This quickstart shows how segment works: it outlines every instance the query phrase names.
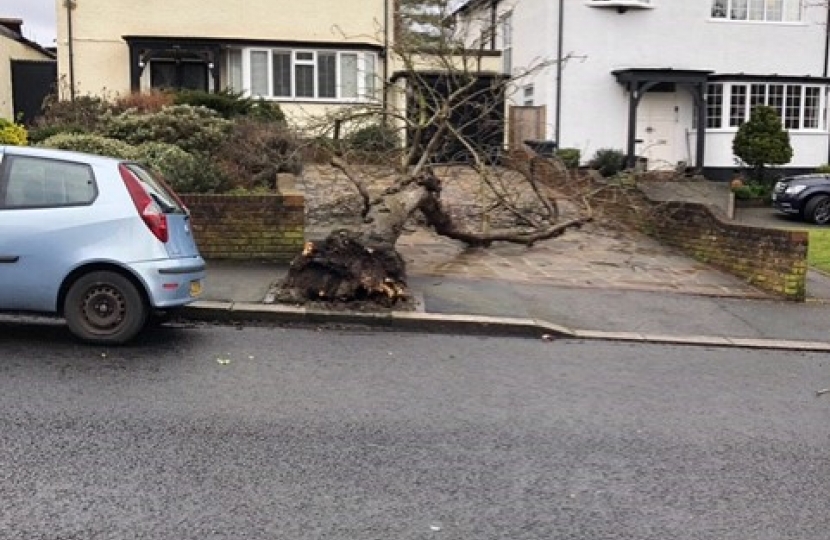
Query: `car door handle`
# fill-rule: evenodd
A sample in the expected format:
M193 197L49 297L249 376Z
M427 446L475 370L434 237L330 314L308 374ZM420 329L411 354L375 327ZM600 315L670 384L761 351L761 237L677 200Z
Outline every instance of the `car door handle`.
M5 263L9 264L18 262L20 257L18 256L8 256L0 255L0 264Z

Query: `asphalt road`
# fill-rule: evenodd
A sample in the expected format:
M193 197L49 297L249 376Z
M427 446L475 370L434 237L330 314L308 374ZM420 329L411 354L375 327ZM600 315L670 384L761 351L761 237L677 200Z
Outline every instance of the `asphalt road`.
M0 323L0 539L161 539L591 539L817 539L830 537L830 421L830 395L817 397L815 391L830 386L830 358L820 355L715 349L385 333L214 327L159 329L131 348L107 349L76 345L61 328Z

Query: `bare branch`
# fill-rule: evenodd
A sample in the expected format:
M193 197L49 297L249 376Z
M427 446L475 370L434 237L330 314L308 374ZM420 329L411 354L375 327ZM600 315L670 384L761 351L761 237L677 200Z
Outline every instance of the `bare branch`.
M363 201L363 208L361 217L365 219L370 211L371 205L371 196L364 182L358 177L347 163L337 156L332 156L330 161L331 165L341 171L352 183L359 193Z

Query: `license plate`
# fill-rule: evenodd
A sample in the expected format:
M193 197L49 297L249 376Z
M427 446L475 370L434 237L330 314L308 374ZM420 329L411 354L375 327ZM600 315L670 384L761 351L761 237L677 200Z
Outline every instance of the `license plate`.
M196 297L202 294L202 284L200 280L195 280L190 282L190 297Z

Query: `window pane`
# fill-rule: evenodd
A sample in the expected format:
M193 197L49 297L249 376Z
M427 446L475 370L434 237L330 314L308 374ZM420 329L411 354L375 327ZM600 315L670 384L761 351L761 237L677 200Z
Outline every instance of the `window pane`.
M754 20L759 21L764 20L765 16L765 5L768 0L749 0L748 7L748 20Z
M708 85L707 94L707 128L722 128L722 123L723 88L723 85L717 84Z
M268 69L269 53L266 51L252 51L250 60L251 80L251 94L255 96L268 96Z
M821 89L818 87L806 87L805 92L804 117L804 129L818 129L820 126L819 114L820 108L820 99Z
M371 98L376 97L376 58L374 54L367 54L365 56L365 83L366 97Z
M747 20L747 0L732 0L730 18L736 20Z
M764 84L751 84L750 103L750 111L755 109L757 106L766 104L766 96L767 86Z
M732 127L737 127L744 123L746 118L746 111L747 89L745 85L732 85L731 90L730 113L729 125Z
M358 58L357 54L351 53L341 55L341 97L346 98L358 98Z
M711 16L714 18L726 18L728 10L728 0L713 0Z
M779 117L783 118L784 96L784 85L769 85L768 90L768 105L775 110Z
M276 97L291 97L291 52L287 51L272 51L273 75L273 95Z
M237 49L232 49L228 51L228 62L229 68L228 83L230 88L237 92L243 91L242 59L242 51Z
M784 120L784 125L786 129L800 129L800 119L802 86L798 85L787 85L786 106Z
M784 19L789 22L796 22L801 21L802 15L802 0L786 0L785 5L786 9Z
M317 52L318 72L318 80L319 92L318 96L321 98L336 98L336 53L330 52Z
M783 0L767 0L767 9L766 20L771 21L781 21L783 17Z
M306 97L311 98L315 97L314 78L314 65L297 64L295 67L296 89L296 97Z

